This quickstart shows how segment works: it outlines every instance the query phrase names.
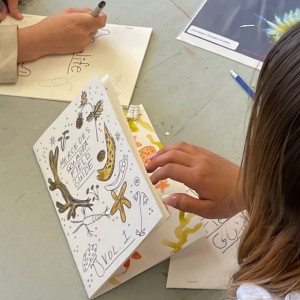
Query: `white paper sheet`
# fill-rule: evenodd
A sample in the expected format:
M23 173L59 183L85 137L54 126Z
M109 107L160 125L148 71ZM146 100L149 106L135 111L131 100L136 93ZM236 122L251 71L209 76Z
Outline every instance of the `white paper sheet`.
M207 236L195 242L183 250L175 254L170 258L170 262L167 283L167 288L184 288L223 289L227 289L230 278L234 271L238 268L237 259L237 248L244 226L244 217L241 213L229 219L224 219L214 220L202 219Z
M151 28L107 24L105 28L99 30L95 36L92 43L82 53L66 55L55 55L43 57L33 62L23 63L18 66L18 80L16 84L0 84L0 94L25 97L65 101L72 101L80 90L87 82L95 71L102 77L108 73L117 93L121 105L126 107L129 105L150 38L152 30ZM24 20L18 21L8 17L0 26L12 24L16 24L20 27L24 27L36 23L44 18L40 16L24 15Z

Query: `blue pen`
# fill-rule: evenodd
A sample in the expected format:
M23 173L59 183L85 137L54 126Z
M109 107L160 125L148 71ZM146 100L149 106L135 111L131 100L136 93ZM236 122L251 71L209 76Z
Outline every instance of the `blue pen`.
M232 70L231 69L230 73L232 76L242 87L250 96L253 100L255 96L255 95L254 91L243 81L243 79Z

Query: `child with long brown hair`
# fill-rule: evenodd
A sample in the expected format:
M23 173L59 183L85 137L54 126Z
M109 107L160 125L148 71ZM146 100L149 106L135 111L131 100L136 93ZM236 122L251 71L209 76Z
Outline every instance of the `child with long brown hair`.
M293 300L300 299L300 22L282 36L269 53L260 72L244 150L243 160L241 168L219 156L202 148L184 143L180 143L164 148L152 157L147 167L148 172L156 171L150 176L153 184L163 179L170 178L181 182L198 192L198 199L184 194L173 194L165 199L165 203L178 209L197 214L207 218L217 218L230 217L241 211L246 209L247 224L238 249L239 270L232 276L232 289L237 292L237 299L285 299Z

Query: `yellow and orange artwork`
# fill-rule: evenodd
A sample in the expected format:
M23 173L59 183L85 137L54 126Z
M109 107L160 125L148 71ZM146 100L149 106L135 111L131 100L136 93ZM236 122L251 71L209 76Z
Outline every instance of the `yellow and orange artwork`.
M159 181L155 186L155 189L160 189L160 192L163 193L164 193L166 188L171 186L170 185L168 182L168 179L166 179L164 180Z
M186 213L182 211L179 211L179 226L176 227L174 232L176 237L179 240L175 241L171 241L167 239L162 239L162 244L172 249L171 254L172 254L182 249L182 247L187 241L188 235L192 234L198 231L202 226L202 222L197 223L193 228L191 228L187 227L193 217L197 216L195 215L190 213Z

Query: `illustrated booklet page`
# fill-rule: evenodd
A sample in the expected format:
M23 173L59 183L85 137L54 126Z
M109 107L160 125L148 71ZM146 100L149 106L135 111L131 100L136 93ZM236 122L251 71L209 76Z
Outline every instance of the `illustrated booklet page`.
M179 253L186 247L205 236L204 223L202 218L194 214L181 211L171 207L167 207L171 216L157 228L152 231L143 242L120 267L99 291L99 295L116 287L157 264L167 259L174 254ZM128 111L125 112L129 126L135 142L136 146L144 164L149 161L149 157L159 151L163 146L159 139L143 106L141 105L135 106L131 105ZM195 193L183 184L170 179L166 179L158 182L154 187L161 197L164 195L169 195L173 193L185 193L195 197Z
M106 27L101 29L96 33L91 42L83 52L66 55L51 55L42 57L35 61L22 63L18 65L18 81L14 84L2 84L0 87L0 94L53 100L70 101L74 99L82 87L96 71L102 78L105 74L109 75L122 106L127 107L130 103L133 92L152 32L152 28L110 24L106 24ZM18 20L8 17L0 24L0 26L4 26L13 24L18 25L19 28L29 26L43 20L45 17L32 15L24 15L23 20Z
M78 95L36 142L33 149L44 178L76 264L89 298L94 298L101 287L128 258L155 227L167 219L169 215L158 194L150 180L136 147L119 102L107 77L103 83L96 73Z

